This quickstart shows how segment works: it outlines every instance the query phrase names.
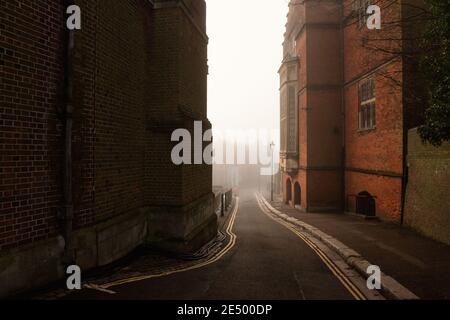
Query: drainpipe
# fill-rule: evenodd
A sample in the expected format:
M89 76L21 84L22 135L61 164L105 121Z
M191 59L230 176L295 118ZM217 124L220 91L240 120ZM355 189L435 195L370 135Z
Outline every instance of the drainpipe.
M64 73L64 126L65 130L64 139L63 179L63 184L64 204L62 210L62 231L65 242L64 254L63 259L64 264L68 265L72 264L74 259L73 252L72 236L73 222L73 207L72 184L72 138L73 116L73 66L74 44L74 31L66 28L64 40L65 40ZM64 0L64 17L66 9L71 5L75 4L75 0Z
M341 4L340 12L341 20L340 34L341 42L340 52L341 54L341 111L342 139L342 145L341 149L342 153L341 158L342 167L341 174L342 174L341 183L342 190L341 191L341 199L342 203L341 206L343 212L347 211L346 182L346 136L347 132L346 127L346 115L345 82L345 51L344 49L345 45L344 30L345 26L344 17L344 11L343 4Z
M401 193L401 209L400 224L404 226L404 218L406 203L406 194L408 182L409 173L408 160L408 155L409 151L408 146L408 133L409 121L406 120L408 115L406 111L409 106L407 101L405 102L404 94L405 90L405 80L403 74L403 83L401 88L403 97L403 111L402 113L403 117L402 126L403 124L402 133L402 139L403 149L402 160L403 168L402 172L403 174L402 178ZM405 64L402 59L403 69Z

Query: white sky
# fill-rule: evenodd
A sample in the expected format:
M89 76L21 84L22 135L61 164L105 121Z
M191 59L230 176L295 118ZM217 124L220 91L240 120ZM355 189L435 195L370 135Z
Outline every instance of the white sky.
M207 0L207 30L210 40L209 51L208 115L214 128L222 130L236 128L264 128L271 129L279 127L279 80L277 72L281 64L283 35L285 28L288 0Z

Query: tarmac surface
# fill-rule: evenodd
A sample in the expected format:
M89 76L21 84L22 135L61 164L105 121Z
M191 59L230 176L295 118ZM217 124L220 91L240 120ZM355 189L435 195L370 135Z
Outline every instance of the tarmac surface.
M232 231L236 235L235 245L218 260L197 269L154 278L126 283L108 288L111 293L88 289L84 289L66 297L66 299L87 300L111 299L156 300L172 299L177 300L195 300L199 299L214 300L256 299L267 300L313 300L318 299L349 300L354 298L311 248L301 239L287 229L265 215L259 206L252 191L240 193L238 210Z
M383 272L392 277L422 299L450 300L450 247L444 244L423 236L405 226L374 220L366 220L361 217L347 214L319 214L305 213L283 204L280 198L275 198L272 206L286 214L319 229L329 235L337 239L363 256L372 263L379 266Z

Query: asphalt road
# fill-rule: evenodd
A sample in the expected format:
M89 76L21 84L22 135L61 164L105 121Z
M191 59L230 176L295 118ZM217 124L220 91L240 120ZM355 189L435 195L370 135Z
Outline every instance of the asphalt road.
M113 295L106 293L86 289L71 295L70 299L173 299L177 300L214 299L226 300L231 299L264 299L272 300L287 299L291 300L316 299L353 299L352 296L324 264L312 249L294 234L265 215L261 210L252 192L243 192L240 196L238 210L233 231L237 237L235 246L224 256L220 260L202 268L158 278L129 283L111 288L117 293Z

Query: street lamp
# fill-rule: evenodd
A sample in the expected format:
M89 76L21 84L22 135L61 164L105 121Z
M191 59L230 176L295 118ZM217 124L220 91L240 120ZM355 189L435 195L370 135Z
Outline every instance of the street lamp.
M274 201L274 167L274 151L275 143L272 141L270 145L270 147L272 155L272 166L271 183L271 201Z

